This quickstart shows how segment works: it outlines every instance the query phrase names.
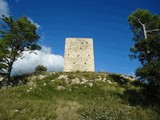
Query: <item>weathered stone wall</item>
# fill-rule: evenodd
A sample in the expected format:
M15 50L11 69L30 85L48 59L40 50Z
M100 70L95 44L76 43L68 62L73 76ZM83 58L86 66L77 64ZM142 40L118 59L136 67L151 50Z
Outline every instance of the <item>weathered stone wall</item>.
M66 38L65 44L65 48L64 63L64 72L77 71L95 71L94 64L94 60L93 43L93 39L91 38Z

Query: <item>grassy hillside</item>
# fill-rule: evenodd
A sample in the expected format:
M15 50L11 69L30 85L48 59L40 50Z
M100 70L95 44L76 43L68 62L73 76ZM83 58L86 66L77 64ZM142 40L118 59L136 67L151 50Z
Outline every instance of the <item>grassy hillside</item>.
M0 120L50 120L54 119L59 120L158 120L160 117L159 112L160 114L159 105L151 103L151 101L146 99L141 92L142 87L136 80L132 81L131 79L121 75L112 74L104 73L83 73L77 72L75 73L49 73L42 75L34 76L36 75L29 75L31 76L21 78L21 82L27 82L27 84L20 85L6 89L4 88L0 90Z

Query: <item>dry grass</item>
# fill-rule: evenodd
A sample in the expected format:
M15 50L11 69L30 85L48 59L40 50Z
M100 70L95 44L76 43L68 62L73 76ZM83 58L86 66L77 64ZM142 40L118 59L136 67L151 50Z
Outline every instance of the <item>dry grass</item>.
M55 111L57 116L56 119L57 120L75 120L79 119L79 114L78 116L77 111L81 108L81 104L80 106L77 102L73 101L58 101L57 106Z

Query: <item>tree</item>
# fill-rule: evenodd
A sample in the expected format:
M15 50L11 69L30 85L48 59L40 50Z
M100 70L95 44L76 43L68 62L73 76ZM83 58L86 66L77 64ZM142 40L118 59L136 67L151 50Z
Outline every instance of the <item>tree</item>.
M128 20L132 30L134 34L133 42L134 40L134 46L129 50L134 54L130 55L131 60L136 58L141 62L142 66L142 67L137 69L136 72L136 76L140 78L140 80L147 81L148 83L149 89L154 93L158 96L160 97L160 54L160 16L159 16L156 14L152 15L149 10L145 10L137 9L129 15ZM154 88L154 92L153 92L153 88Z
M17 59L17 58L22 57L23 52L26 51L30 51L32 52L33 50L40 49L40 47L36 42L38 41L39 37L37 33L36 32L36 26L29 21L26 17L22 17L16 20L13 20L13 17L10 17L2 16L1 21L2 19L2 24L0 32L0 75L2 75L6 77L6 81L7 85L9 80L10 82L12 68L13 64Z
M40 74L47 71L47 68L42 65L39 65L35 67L35 73Z

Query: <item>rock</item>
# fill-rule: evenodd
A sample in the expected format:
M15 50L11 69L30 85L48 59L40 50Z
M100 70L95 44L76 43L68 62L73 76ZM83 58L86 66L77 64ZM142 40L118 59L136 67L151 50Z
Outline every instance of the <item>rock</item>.
M19 80L19 81L18 85L22 85L23 84L22 80Z
M31 90L27 90L27 93L31 92Z
M6 90L7 88L7 86L3 86L2 88L1 86L1 89Z
M102 80L101 76L98 76L99 81L101 81Z
M102 80L101 76L98 76L98 78L94 80L98 81L101 81Z
M46 86L46 83L44 83L43 86Z
M33 80L37 79L37 76L33 76L28 78L29 80Z
M66 88L63 86L57 86L57 90L64 90Z
M113 83L109 80L105 81L110 84L111 84Z
M36 83L32 82L34 81L32 80L27 83L27 84L31 86L32 86Z
M13 86L11 85L6 86L9 88L10 88Z
M57 78L60 80L65 79L63 80L68 80L68 76L66 75L61 75Z
M52 82L56 81L54 80L54 79L50 81Z
M72 81L71 84L81 84L81 80L80 82L79 78L76 78L71 80Z
M85 82L82 81L80 84L84 84Z
M34 80L39 79L40 80L46 77L46 75L37 75L39 76L34 76L28 77L28 80Z
M87 83L89 81L84 78L80 79L82 80L82 84Z
M89 87L92 87L93 85L93 83L88 83Z
M105 82L106 80L106 78L105 78L101 81Z
M131 76L123 75L120 76L126 79L129 79L131 81L135 81L137 79Z
M45 78L45 75L40 75L39 74L38 79L42 80L41 79Z
M131 81L136 81L138 79L134 78L130 78Z
M19 112L17 109L13 111L18 112Z
M3 81L4 78L2 77L0 77L0 82Z

